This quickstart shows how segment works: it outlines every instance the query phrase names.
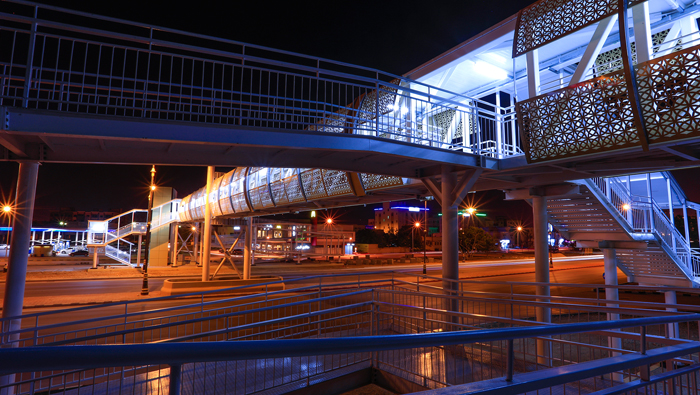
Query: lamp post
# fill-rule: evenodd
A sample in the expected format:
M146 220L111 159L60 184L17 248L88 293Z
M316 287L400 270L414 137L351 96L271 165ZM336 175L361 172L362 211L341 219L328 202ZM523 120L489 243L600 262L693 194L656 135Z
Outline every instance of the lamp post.
M523 226L518 226L517 229L516 235L517 243L518 247L522 247L520 245L520 234L523 228L521 227Z
M141 295L149 295L148 282L148 276L147 272L148 268L151 231L150 233L152 218L152 210L153 206L154 194L156 187L154 181L155 174L156 172L154 164L151 170L151 184L149 190L149 197L147 217L146 238L145 249L144 253L143 274L143 281L142 286Z
M325 226L326 230L325 244L326 254L326 259L328 259L331 251L330 248L328 241L328 231L329 233L328 227L332 225L333 224L333 220L332 218L328 218L327 217Z
M7 215L8 223L7 237L5 247L5 256L7 259L8 255L8 251L10 242L10 238L11 230L10 232L12 215L11 213L13 208L9 205L5 205L2 210L5 215Z
M414 230L418 229L421 227L421 223L417 221L417 222L414 223L414 227L412 229L412 244L411 251L413 254L414 250Z

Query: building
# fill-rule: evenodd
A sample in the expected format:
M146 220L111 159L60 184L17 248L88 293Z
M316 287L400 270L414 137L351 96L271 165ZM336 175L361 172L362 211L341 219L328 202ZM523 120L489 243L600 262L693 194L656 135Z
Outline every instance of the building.
M398 231L402 226L412 225L416 222L424 223L425 210L431 210L421 207L408 205L406 202L386 202L379 208L375 208L374 228L386 232L393 232Z

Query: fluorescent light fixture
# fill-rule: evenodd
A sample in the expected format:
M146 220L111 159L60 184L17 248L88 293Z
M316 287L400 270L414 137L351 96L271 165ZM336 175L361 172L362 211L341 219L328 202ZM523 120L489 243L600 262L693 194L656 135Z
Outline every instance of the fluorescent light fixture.
M474 70L478 73L493 79L500 80L505 79L509 76L506 71L498 67L486 62L478 60L474 64Z
M420 208L416 207L408 207L408 211L413 212L419 212L421 211Z

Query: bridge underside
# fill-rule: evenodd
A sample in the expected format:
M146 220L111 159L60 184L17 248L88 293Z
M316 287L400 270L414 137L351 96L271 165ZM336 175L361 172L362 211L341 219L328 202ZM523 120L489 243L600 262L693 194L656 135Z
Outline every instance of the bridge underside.
M653 145L649 151L635 148L528 165L523 155L500 160L457 151L452 151L362 135L245 127L230 127L182 122L126 119L114 117L65 114L57 112L6 107L2 109L5 119L0 137L0 161L33 160L50 163L142 164L204 166L251 166L317 168L388 175L410 178L440 177L442 166L448 165L457 172L481 167L485 170L473 190L510 189L552 184L578 179L638 172L660 171L700 166L700 139ZM400 199L427 192L420 183L392 193ZM354 204L373 203L376 199L369 198Z

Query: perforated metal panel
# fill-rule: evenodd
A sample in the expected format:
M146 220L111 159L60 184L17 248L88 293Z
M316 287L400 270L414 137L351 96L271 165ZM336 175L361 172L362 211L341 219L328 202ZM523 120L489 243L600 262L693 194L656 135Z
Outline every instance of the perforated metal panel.
M221 185L219 189L219 203L221 207L222 213L225 215L233 214L234 212L233 206L230 198L231 196L231 180L234 174L234 170L224 175Z
M235 213L242 213L251 211L246 200L245 194L246 190L245 185L245 174L247 168L240 167L236 169L231 183L231 199L233 207Z
M211 206L213 216L219 216L223 215L221 207L219 203L220 200L219 195L220 191L220 187L224 178L223 176L216 179L213 183L212 189L209 198L209 202Z
M194 197L194 205L193 210L189 210L191 211L193 220L198 220L204 218L204 211L205 203L206 188L201 188L195 192Z
M272 194L273 201L277 205L283 205L289 203L284 187L284 183L282 177L284 169L280 168L270 168L270 187Z
M305 195L308 200L314 200L328 197L323 180L323 174L321 169L301 169L301 177Z
M302 190L298 175L299 169L293 168L295 169L290 169L289 175L283 179L284 187L287 197L290 203L304 202L305 200Z
M178 214L180 222L192 221L191 220L191 216L189 210L189 203L193 195L189 195L182 199L180 206L179 207Z
M519 12L513 48L513 58L517 57L547 44L587 26L591 25L618 12L618 0L541 0ZM632 0L629 7L638 4L646 0Z
M320 122L316 124L309 126L308 130L315 131L334 133L342 133L344 132L347 120L347 117L351 110L346 108L343 108L333 113L326 114Z
M341 171L333 170L323 170L324 182L328 196L333 196L352 195L352 190L350 186L348 178L346 173Z
M402 178L393 176L388 176L372 174L360 173L361 177L365 192L366 191L377 190L387 188L395 187L404 185Z

